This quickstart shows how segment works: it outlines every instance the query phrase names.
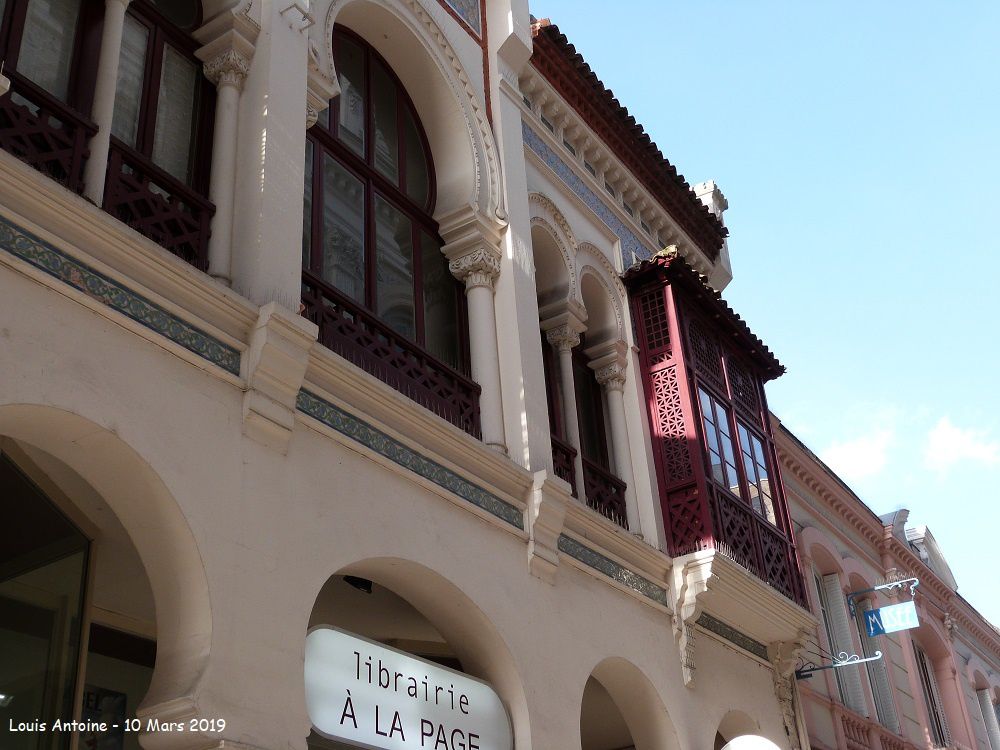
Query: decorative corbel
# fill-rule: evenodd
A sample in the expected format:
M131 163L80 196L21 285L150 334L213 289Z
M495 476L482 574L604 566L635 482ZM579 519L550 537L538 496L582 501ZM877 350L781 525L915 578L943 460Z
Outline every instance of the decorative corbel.
M713 550L707 550L675 560L672 575L672 587L675 594L672 622L680 658L683 678L685 686L691 687L696 672L694 624L701 614L703 607L702 596L709 591L715 579L712 573L712 564L715 554Z
M768 656L773 668L775 694L779 704L786 733L792 750L800 750L802 743L800 737L800 720L796 702L796 683L794 674L796 666L806 645L809 634L806 630L800 630L792 641L779 641L768 644Z
M310 349L318 335L318 327L310 321L283 308L274 302L261 308L257 323L250 337L250 346L244 355L247 384L243 405L243 431L245 435L284 454L287 450L295 420L296 399L304 381Z
M559 564L558 540L563 528L567 504L572 501L568 484L557 477L549 475L546 470L535 472L528 502L527 513L527 524L529 533L528 550L529 571L534 576L553 585Z

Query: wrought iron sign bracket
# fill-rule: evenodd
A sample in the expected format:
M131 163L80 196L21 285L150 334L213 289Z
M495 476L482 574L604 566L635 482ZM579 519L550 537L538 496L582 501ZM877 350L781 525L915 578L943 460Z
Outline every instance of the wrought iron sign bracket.
M852 617L856 617L856 610L855 597L868 593L879 591L887 591L895 589L902 589L907 583L909 585L911 599L915 594L916 589L919 584L919 578L913 577L879 585L871 588L848 593L846 597Z
M874 656L866 658L862 658L858 655L848 655L847 652L841 652L831 664L820 666L809 664L795 671L795 678L798 680L809 679L813 673L820 671L838 668L881 660L883 654L881 650L875 652Z

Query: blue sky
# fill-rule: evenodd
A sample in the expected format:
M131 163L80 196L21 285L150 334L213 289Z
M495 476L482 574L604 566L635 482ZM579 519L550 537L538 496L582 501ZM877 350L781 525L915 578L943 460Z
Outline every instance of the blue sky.
M1000 542L1000 405L995 374L1000 367L996 280L1000 274L1000 246L992 221L1000 216L1000 2L773 2L738 0L606 3L563 0L532 0L532 14L551 18L691 183L715 178L731 204L726 216L735 277L724 296L785 363L789 373L769 386L770 406L783 422L836 470L877 513L909 507L913 524L928 524L950 562L962 595L1000 626Z

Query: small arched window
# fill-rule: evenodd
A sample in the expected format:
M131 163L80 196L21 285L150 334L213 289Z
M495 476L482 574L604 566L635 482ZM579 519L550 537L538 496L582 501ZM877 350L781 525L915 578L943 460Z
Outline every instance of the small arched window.
M334 59L342 91L307 134L303 264L308 276L323 285L325 295L365 309L395 332L453 368L465 370L460 321L462 298L460 285L449 272L436 222L432 218L435 196L434 171L426 137L409 96L387 63L372 47L350 31L338 27L333 35Z

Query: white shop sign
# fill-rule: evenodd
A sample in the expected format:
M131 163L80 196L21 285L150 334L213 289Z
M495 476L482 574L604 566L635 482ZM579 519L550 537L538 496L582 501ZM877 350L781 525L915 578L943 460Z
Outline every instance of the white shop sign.
M316 731L324 736L379 750L511 750L513 744L511 727L507 713L497 694L485 683L460 673L329 626L320 626L307 633L305 649L305 683L308 714Z

